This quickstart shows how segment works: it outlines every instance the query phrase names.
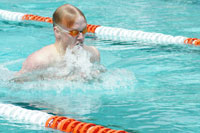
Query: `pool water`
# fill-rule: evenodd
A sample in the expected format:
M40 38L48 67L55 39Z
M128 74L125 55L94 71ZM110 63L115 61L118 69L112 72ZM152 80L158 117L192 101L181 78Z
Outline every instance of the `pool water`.
M40 81L29 82L21 84L8 81L15 72L19 71L23 62L28 55L46 45L54 43L54 36L51 24L35 22L15 22L0 20L0 77L0 102L5 103L9 103L29 109L43 111L52 114L67 116L83 121L102 125L110 128L124 130L131 132L198 132L200 129L200 69L200 47L188 45L172 44L159 44L147 42L127 41L122 42L118 41L106 40L94 37L86 37L85 44L97 46L101 54L101 65L105 67L107 71L98 76L100 80L96 80L87 82L78 81L74 82L60 80ZM176 36L183 36L195 38L199 38L200 27L199 12L200 1L196 0L153 0L155 1L143 0L126 1L114 0L110 1L102 0L95 1L91 0L84 1L78 0L68 0L67 2L78 7L85 15L89 24L93 24L105 26L160 33ZM59 6L66 3L64 0L43 0L39 1L33 0L25 0L8 2L7 0L0 0L0 9L33 14L44 16L51 16L55 9ZM0 116L0 128L2 132L55 132L54 130L48 129L6 118Z

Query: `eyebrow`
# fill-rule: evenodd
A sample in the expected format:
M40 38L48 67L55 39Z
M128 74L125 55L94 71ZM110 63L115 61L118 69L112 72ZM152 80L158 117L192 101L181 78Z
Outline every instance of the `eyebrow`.
M87 29L87 25L81 30L82 32L86 27ZM70 29L80 31L78 29L72 28Z

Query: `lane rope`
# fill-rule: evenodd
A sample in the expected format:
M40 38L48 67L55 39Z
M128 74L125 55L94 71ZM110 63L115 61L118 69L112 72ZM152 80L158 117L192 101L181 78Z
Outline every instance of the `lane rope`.
M162 44L186 44L198 46L200 45L200 39L194 38L190 38L181 36L177 36L167 35L161 33L145 32L138 30L131 30L120 28L107 27L103 26L97 25L88 24L87 27L88 33L91 33L100 38L105 39L123 41L144 41ZM37 21L42 22L53 23L52 18L48 17L44 17L36 15L28 14L24 13L14 12L3 10L0 9L0 19L2 19L12 21Z
M97 125L93 123L89 123L78 121L74 119L63 116L54 116L47 113L35 110L30 110L26 109L10 104L6 104L0 103L0 116L11 118L15 120L18 120L27 123L32 124L36 124L41 126L45 126L45 127L54 129L66 132L77 133L128 133L128 132L121 130L115 130L99 125Z
M127 133L126 131L120 130L115 130L98 125L91 123L87 123L75 120L76 119L69 118L62 116L55 116L45 113L45 112L29 110L9 104L4 104L0 103L0 116L8 117L14 119L20 120L27 123L36 124L47 127L48 128L56 129L62 131L76 133L123 133ZM12 12L4 10L0 10L0 19L12 21L23 21L27 20L38 21L42 22L53 23L52 18L48 17L44 17L36 15L20 13L16 12ZM101 26L97 25L93 25L87 24L87 29L89 33L95 33L96 29Z

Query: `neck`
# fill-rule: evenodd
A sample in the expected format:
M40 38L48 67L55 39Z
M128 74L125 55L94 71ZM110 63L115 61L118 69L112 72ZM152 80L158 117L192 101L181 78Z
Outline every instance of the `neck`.
M54 45L56 49L56 50L60 56L64 56L66 52L66 46L62 45L62 43L56 42Z

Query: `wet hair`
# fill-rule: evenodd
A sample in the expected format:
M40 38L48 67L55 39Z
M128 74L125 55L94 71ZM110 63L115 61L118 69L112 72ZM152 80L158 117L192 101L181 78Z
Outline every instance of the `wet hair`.
M71 28L74 24L76 19L77 19L78 16L82 16L85 20L86 22L86 19L83 13L77 8L69 4L65 4L57 8L55 12L53 14L53 26L55 26L55 24L64 25L68 27L66 28Z

